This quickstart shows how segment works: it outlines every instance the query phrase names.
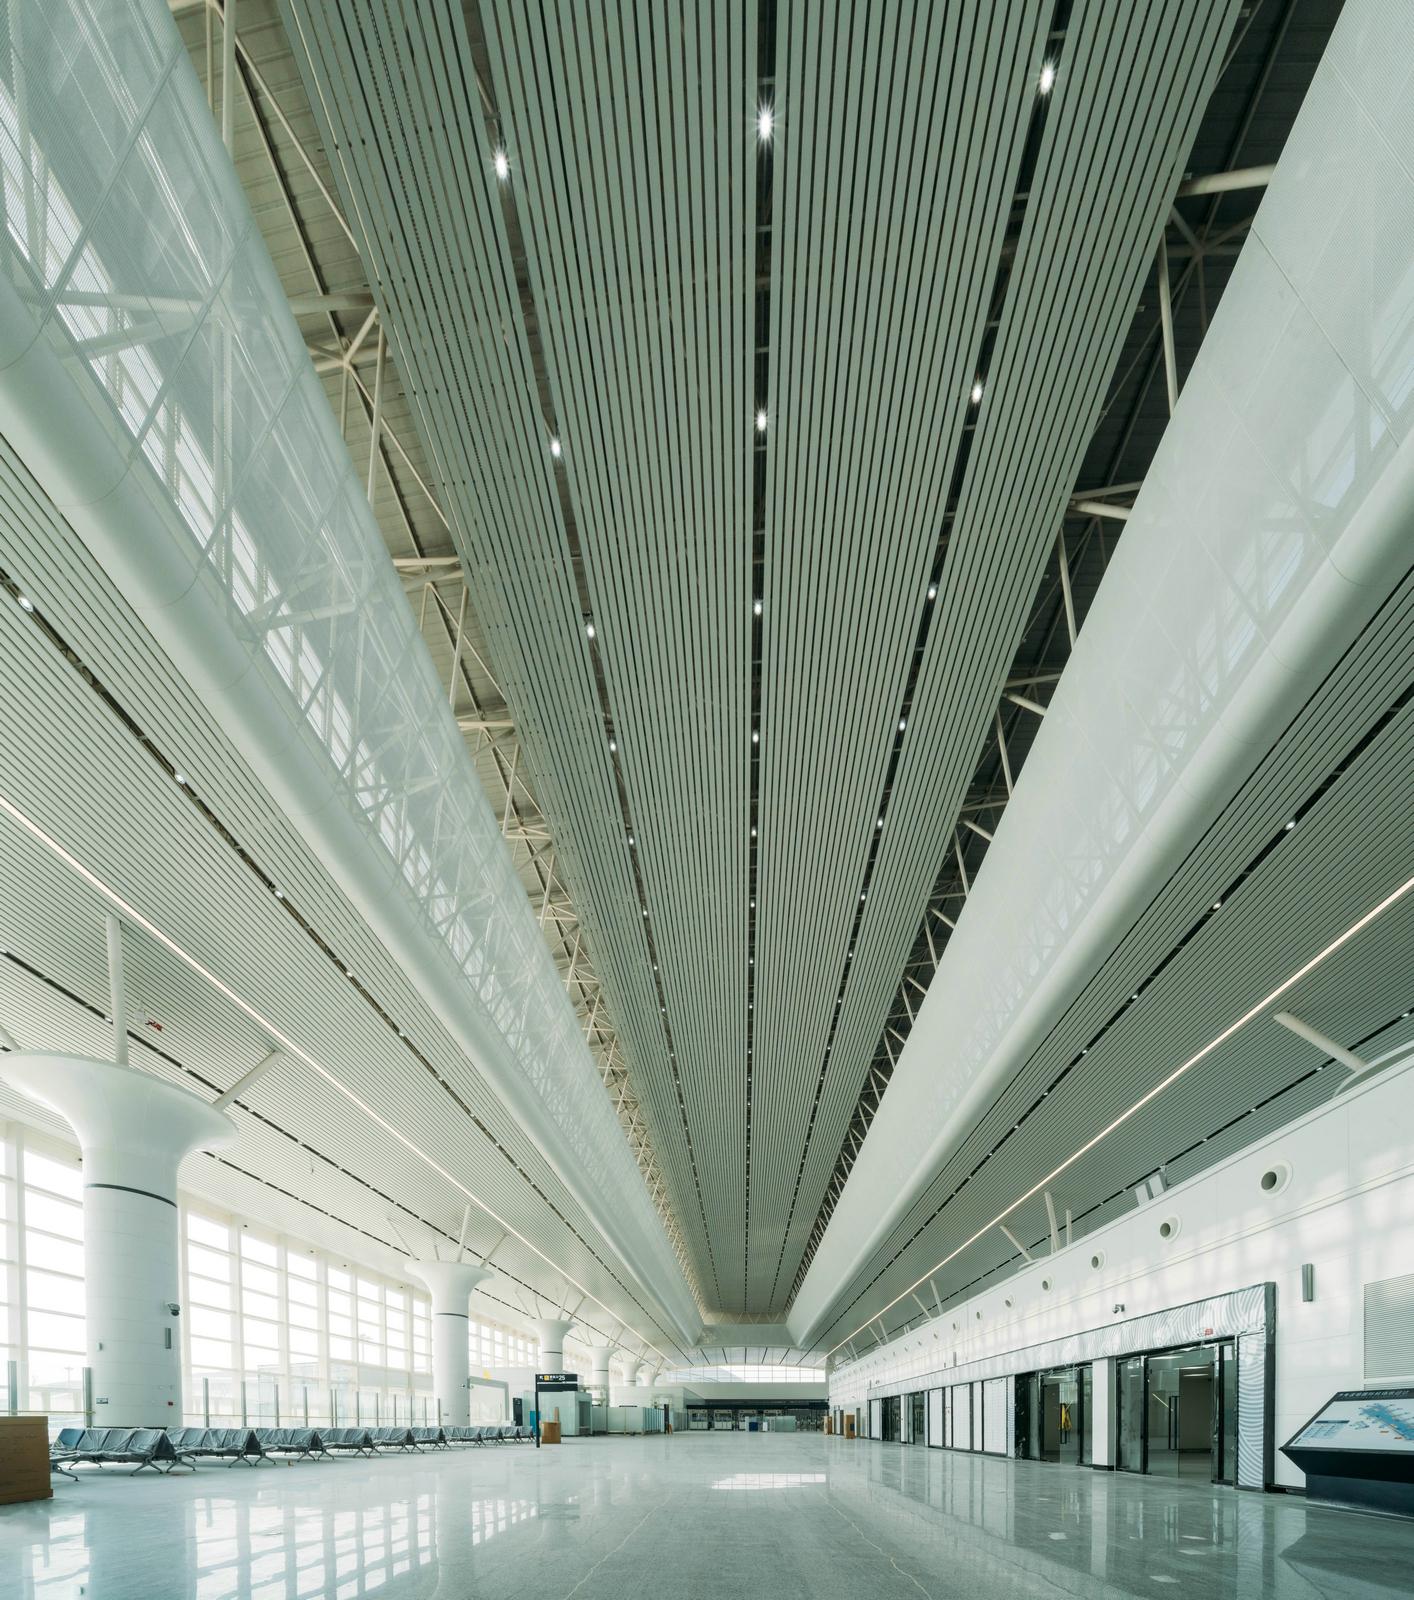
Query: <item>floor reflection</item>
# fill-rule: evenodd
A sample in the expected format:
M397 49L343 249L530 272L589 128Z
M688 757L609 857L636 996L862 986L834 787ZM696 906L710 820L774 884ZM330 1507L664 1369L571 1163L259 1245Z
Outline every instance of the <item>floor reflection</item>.
M493 1449L373 1461L225 1470L161 1479L89 1472L46 1502L0 1509L0 1596L12 1600L304 1600L377 1594L407 1600L535 1594L579 1600L772 1595L917 1600L917 1595L1149 1597L1172 1589L1186 1596L1349 1597L1366 1600L1407 1594L1411 1529L1404 1523L1306 1505L1300 1498L1253 1495L1157 1479L809 1436L695 1436L570 1442L541 1452Z

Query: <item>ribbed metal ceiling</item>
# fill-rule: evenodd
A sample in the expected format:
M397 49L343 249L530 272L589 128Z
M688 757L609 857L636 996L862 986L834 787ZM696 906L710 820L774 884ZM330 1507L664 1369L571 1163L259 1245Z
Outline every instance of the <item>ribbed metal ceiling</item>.
M789 1290L1025 616L1236 9L1228 0L1173 6L844 7L826 31L809 7L717 3L682 19L645 4L590 19L573 6L466 5L461 18L368 0L288 0L287 24L451 517L476 598L705 1293L722 1308L771 1311ZM1036 92L1045 60L1059 68L1050 100ZM770 143L756 140L760 107L774 111Z
M604 1327L618 1319L671 1352L658 1308L640 1299L617 1256L299 838L12 452L0 446L0 560L10 595L0 607L0 693L12 731L0 757L0 794L386 1118L411 1149L325 1080L295 1062L263 1077L250 1094L233 1163L392 1246L386 1217L396 1207L455 1238L466 1198L418 1150L526 1236L505 1241L497 1258L516 1279L557 1295L568 1275L601 1300ZM44 1004L43 978L102 1010L107 1006L101 896L8 816L0 817L0 851L7 883L2 942L18 961L0 961L0 1014L27 1047L92 1049L92 1023L70 1002ZM222 1089L269 1049L259 1027L161 947L139 936L132 962L137 1000L161 1024L160 1047ZM472 1247L489 1250L503 1229L474 1206ZM32 615L11 602L18 592L33 600ZM176 1073L145 1051L140 1064Z
M1414 734L1414 580L1411 575L1286 732L1222 817L1176 868L1172 879L976 1128L851 1281L842 1285L818 1339L828 1347L854 1331L1125 1110L1246 1008L1292 974L1414 872L1408 814ZM1189 1177L1329 1098L1345 1075L1266 1016L1256 1019L1071 1167L1052 1186L1058 1212L1073 1211L1080 1236L1134 1204L1127 1187L1164 1165L1173 1183ZM1281 1003L1372 1058L1414 1040L1409 973L1414 954L1414 896L1409 896L1285 995ZM944 1303L1021 1258L995 1228L932 1276ZM1007 1220L1023 1243L1043 1254L1049 1247L1046 1213L1039 1195ZM917 1316L920 1307L907 1295L883 1317L891 1333Z

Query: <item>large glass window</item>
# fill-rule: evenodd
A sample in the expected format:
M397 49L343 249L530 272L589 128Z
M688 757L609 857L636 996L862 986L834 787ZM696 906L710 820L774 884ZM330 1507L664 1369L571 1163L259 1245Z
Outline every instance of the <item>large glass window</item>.
M340 1421L406 1418L437 1420L431 1382L431 1314L429 1297L419 1288L331 1258L316 1248L219 1213L200 1202L181 1203L184 1421L215 1426L245 1418L252 1425ZM17 1361L22 1408L47 1412L56 1426L82 1420L86 1344L81 1171L76 1158L26 1129L0 1136L0 1362ZM533 1364L538 1346L523 1331L476 1319L468 1324L472 1369Z
M702 1366L686 1367L669 1370L662 1375L661 1382L668 1384L701 1382L800 1383L824 1383L826 1376L824 1368L789 1365L740 1364L736 1365Z

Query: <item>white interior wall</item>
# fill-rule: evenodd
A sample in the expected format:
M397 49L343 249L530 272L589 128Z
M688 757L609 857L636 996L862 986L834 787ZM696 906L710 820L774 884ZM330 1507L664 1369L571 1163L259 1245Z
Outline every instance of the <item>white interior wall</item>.
M1051 1257L1045 1257L856 1362L837 1368L829 1383L832 1405L857 1406L865 1395L906 1391L962 1378L955 1369L1061 1337L1268 1281L1277 1284L1275 1438L1279 1447L1335 1390L1363 1383L1363 1285L1414 1271L1414 1064L1413 1059L1347 1091L1331 1103ZM1284 1162L1291 1170L1284 1188L1272 1195L1261 1189L1262 1174ZM1299 1487L1305 1479L1277 1450L1276 1483ZM1314 1265L1315 1301L1301 1301L1301 1266ZM1165 1219L1178 1219L1177 1234L1165 1241L1158 1232Z

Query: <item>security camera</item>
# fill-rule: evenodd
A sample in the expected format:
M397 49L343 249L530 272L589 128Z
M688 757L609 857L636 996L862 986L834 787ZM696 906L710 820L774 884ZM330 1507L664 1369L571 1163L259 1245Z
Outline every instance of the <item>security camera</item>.
M181 1308L179 1304L174 1302L167 1302L166 1309L169 1314L173 1316L179 1316Z

